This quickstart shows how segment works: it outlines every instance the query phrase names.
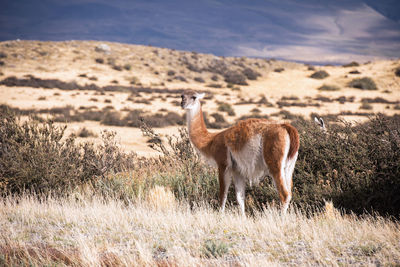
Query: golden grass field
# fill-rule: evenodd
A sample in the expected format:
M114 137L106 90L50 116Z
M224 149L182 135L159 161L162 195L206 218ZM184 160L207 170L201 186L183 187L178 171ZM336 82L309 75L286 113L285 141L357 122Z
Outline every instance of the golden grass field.
M279 266L313 266L317 265L330 266L379 266L384 265L395 266L399 264L400 254L399 245L400 233L398 223L378 217L367 216L363 218L348 216L342 216L328 204L326 210L310 218L293 210L284 216L278 210L270 208L251 217L243 217L233 209L223 214L202 203L193 210L184 203L178 204L170 198L163 198L155 203L151 200L126 205L117 200L105 203L100 199L80 199L75 197L61 201L50 199L40 201L27 197L18 200L6 199L0 205L1 244L4 254L17 255L33 265L63 265L90 266Z
M90 188L84 188L64 198L24 196L3 198L0 202L0 266L10 264L28 266L289 266L400 266L400 225L396 219L370 215L360 216L344 214L327 201L324 209L308 214L291 207L288 214L283 214L272 205L243 217L234 205L222 214L209 203L198 203L193 208L185 200L177 201L170 189L158 186L127 203L117 198L105 199L91 193ZM249 58L227 58L147 46L90 41L44 42L34 41L9 41L0 43L1 63L0 69L0 103L23 111L69 107L73 110L101 110L105 108L125 115L129 110L138 109L147 115L175 113L182 117L183 113L179 105L180 95L166 90L194 89L207 92L202 109L209 114L217 113L224 117L228 126L243 116L267 115L273 119L286 121L285 112L310 118L311 113L323 116L333 115L349 121L365 121L371 114L382 113L389 115L400 114L400 77L395 76L395 69L400 66L400 59L362 63L352 67L334 66L312 66L284 61ZM87 120L71 122L58 122L59 126L67 124L67 136L85 127L96 135L77 140L100 142L101 130L115 130L121 148L149 158L160 154L148 147L147 139L138 127L109 126L100 121ZM74 82L79 85L92 84L102 87L110 85L153 89L152 94L145 91L137 94L122 90L107 91L7 86L1 82L12 76L21 79L38 78ZM222 62L233 70L244 67L250 68L262 75L255 80L247 80L248 85L230 85L219 73L203 70L216 62ZM378 90L361 90L347 86L354 78L370 77L375 81ZM154 128L163 137L179 133L179 125ZM320 70L326 71L330 75L323 79L314 79L309 76ZM231 105L234 115L218 109L222 102ZM336 86L336 91L324 91L317 89L324 85ZM54 115L42 111L38 116L51 119ZM109 47L109 51L98 50L104 43ZM359 74L349 73L357 70Z

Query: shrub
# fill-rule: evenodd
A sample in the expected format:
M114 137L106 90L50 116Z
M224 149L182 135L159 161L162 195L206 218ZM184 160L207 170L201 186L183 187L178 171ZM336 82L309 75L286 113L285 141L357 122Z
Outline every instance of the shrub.
M338 86L334 85L327 85L325 84L323 85L318 88L318 90L323 91L338 91L341 89Z
M226 122L222 114L218 113L212 113L211 115L215 120L215 122L220 123L224 123Z
M315 71L315 67L311 65L305 65L307 66L307 70L311 71Z
M0 52L0 57L1 59L6 58L7 58L7 54L3 52Z
M354 79L350 82L348 84L349 87L356 88L364 90L377 90L377 87L375 83L371 78L367 77L362 77L364 78L360 78Z
M252 80L256 80L260 75L261 77L261 74L257 72L252 69L247 67L243 70L243 74L245 75L247 79Z
M132 67L130 63L129 65L128 63L123 66L124 69L129 71L129 69L130 71Z
M347 64L343 65L343 67L358 67L359 65L359 63L354 61L351 62Z
M222 88L222 85L221 84L213 83L212 84L208 84L206 85L207 87L216 88Z
M246 81L246 76L243 74L237 71L228 71L224 73L225 82L233 84L244 85L248 85L248 83Z
M195 77L194 80L195 81L200 83L204 83L206 81L201 77Z
M376 97L374 98L362 98L362 102L373 103L392 104L397 104L400 102L398 101L390 101L381 97Z
M102 58L96 58L95 61L96 63L103 64L104 63L104 59Z
M171 70L170 69L167 73L168 76L173 76L177 73L175 71Z
M207 258L217 258L222 257L229 252L229 245L220 240L206 240L203 247L203 256Z
M118 65L112 65L112 69L119 71L122 71L122 67Z
M328 128L328 134L324 133L309 121L301 120L293 124L299 129L301 140L299 155L294 174L294 202L303 205L322 206L323 199L327 200L332 199L336 207L340 207L358 213L376 211L382 214L387 213L398 216L400 211L398 195L400 190L400 116L388 117L380 115L362 124L352 125L346 123Z
M350 74L360 74L362 73L357 70L353 70L348 73Z
M92 137L96 137L97 135L90 130L85 127L80 128L77 132L76 135L77 136L83 138Z
M184 82L187 82L187 80L184 76L180 75L179 75L175 77L176 80Z
M398 77L400 77L400 67L397 67L395 70L395 75Z
M278 72L279 73L284 71L284 68L276 68L275 67L274 72Z
M219 103L218 104L218 111L225 112L229 113L227 114L234 117L235 113L231 105L227 103L221 102Z
M329 76L329 75L326 71L322 70L318 71L317 71L313 73L310 77L316 79L323 79Z
M359 107L360 109L371 110L373 109L373 107L370 103L366 102L362 102L361 106Z
M124 124L125 124L121 118L121 114L119 112L115 111L107 111L102 118L101 123L101 124L115 126L124 126Z
M72 193L74 188L83 184L92 182L99 177L104 177L110 173L129 169L133 169L134 155L128 155L121 152L114 141L115 134L103 133L103 145L96 148L92 143L76 144L75 137L63 138L66 127L58 127L48 121L42 124L32 120L28 120L22 123L10 111L4 110L0 114L0 193L5 194L20 194L26 191L38 194L47 194L60 195Z

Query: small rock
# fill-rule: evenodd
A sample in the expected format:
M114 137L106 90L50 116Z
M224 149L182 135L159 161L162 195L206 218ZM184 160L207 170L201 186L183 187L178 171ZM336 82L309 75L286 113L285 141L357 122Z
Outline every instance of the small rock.
M111 52L111 48L106 44L99 44L99 45L95 47L95 51L97 52L101 52L107 54L109 54Z

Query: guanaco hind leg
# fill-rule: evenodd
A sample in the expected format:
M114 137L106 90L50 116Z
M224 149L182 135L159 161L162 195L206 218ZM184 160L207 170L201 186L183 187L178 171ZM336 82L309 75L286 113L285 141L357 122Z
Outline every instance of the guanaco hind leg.
M221 211L224 212L228 193L231 182L232 181L230 173L227 171L226 167L222 167L220 166L218 167L219 175L219 184L220 188L219 195L219 199Z

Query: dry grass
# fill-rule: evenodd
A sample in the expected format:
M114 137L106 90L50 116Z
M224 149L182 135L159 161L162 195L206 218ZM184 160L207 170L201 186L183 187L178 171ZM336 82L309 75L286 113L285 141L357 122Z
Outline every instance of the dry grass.
M122 266L216 266L304 265L400 265L400 238L399 223L378 217L363 217L343 216L328 203L326 211L308 218L294 209L285 215L281 215L277 210L269 208L250 217L241 217L235 209L222 213L203 205L190 209L186 203L164 204L164 197L154 198L158 191L163 196L169 191L158 187L153 193L152 201L139 201L126 205L115 199L105 201L96 197L89 199L78 194L68 199L47 199L39 201L29 197L4 199L0 204L0 223L1 227L0 250L0 265L31 265ZM154 201L161 201L162 210L154 205Z

